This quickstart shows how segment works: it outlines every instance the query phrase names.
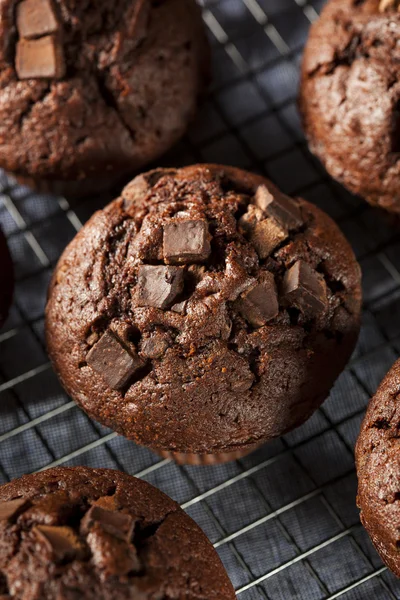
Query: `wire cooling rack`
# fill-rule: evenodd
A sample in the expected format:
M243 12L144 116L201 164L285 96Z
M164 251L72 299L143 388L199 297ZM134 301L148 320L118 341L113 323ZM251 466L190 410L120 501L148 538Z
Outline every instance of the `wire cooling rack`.
M47 285L57 258L82 224L106 200L90 199L72 208L65 199L35 194L16 186L0 173L0 220L7 235L16 270L16 292L10 318L0 333L0 481L56 465L81 465L117 468L147 479L175 499L198 522L215 545L231 577L240 600L290 600L400 598L400 584L383 566L359 523L355 502L356 490L353 449L367 401L400 352L400 234L389 220L333 183L307 150L296 109L300 57L310 23L316 18L323 2L299 0L203 0L204 18L213 48L214 81L211 95L187 137L162 163L177 166L201 161L225 163L267 173L286 193L302 195L328 212L337 221L353 245L363 269L365 304L361 337L353 359L322 408L303 427L235 463L214 467L181 467L131 443L88 419L63 392L48 362L44 344L43 317Z

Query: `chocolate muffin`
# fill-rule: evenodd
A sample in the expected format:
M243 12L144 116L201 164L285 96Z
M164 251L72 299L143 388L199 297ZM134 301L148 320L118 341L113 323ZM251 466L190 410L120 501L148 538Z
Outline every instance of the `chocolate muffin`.
M3 324L7 317L12 298L14 284L13 273L13 267L11 258L4 235L0 227L0 328Z
M126 437L156 450L183 453L217 455L215 459L228 458L230 452L246 451L303 423L323 401L351 354L358 336L361 300L360 270L349 245L333 221L318 208L302 199L290 199L263 177L232 168L212 165L199 165L176 170L155 170L134 179L114 202L91 218L61 256L50 286L46 318L48 348L53 364L67 391L88 414Z
M358 505L361 510L361 521L368 532L375 547L384 562L400 578L400 557L399 553L400 543L400 451L399 442L400 419L398 398L400 391L400 360L398 360L387 374L370 403L362 425L356 448L356 457L358 480Z
M400 212L400 196L398 186L400 170L400 55L398 40L400 33L400 21L399 2L394 0L329 0L323 10L320 18L312 27L304 56L300 100L300 108L311 151L315 153L332 176L341 182L351 191L362 196L372 204L396 213Z
M204 534L191 518L173 501L150 484L117 471L77 467L73 468L56 468L38 474L26 476L0 487L0 595L1 599L30 600L153 600L160 599L189 600L234 600L236 596L218 555Z
M3 42L0 49L0 166L11 172L22 182L44 190L78 196L101 190L161 155L181 137L194 114L200 94L204 91L209 69L209 53L200 11L194 0L125 0L86 2L74 0L3 0L0 4L0 35Z

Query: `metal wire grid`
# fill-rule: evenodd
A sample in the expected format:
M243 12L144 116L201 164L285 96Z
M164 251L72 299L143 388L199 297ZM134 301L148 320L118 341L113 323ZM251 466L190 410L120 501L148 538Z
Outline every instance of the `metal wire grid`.
M299 123L295 104L300 56L310 22L315 19L323 2L299 0L203 0L204 18L212 41L215 76L212 93L186 139L165 159L164 164L181 165L199 161L228 163L266 173L288 193L302 195L330 213L339 223L353 245L364 271L365 307L361 337L350 366L340 378L327 402L305 426L235 463L213 467L181 467L131 443L88 419L63 392L49 365L44 346L43 316L47 283L58 256L82 224L106 200L92 199L71 208L65 199L33 194L24 188L18 187L0 173L0 218L14 258L17 280L13 311L0 336L0 481L5 481L23 474L62 464L119 468L149 481L173 497L199 523L216 546L241 600L268 599L400 598L400 583L383 567L359 522L355 505L356 483L352 450L368 399L399 353L400 341L400 234L388 220L332 182L308 152Z

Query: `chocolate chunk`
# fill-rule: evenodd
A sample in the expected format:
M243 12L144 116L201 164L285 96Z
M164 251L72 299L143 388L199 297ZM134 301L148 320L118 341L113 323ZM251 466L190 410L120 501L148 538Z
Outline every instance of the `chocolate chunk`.
M10 501L0 502L0 521L6 521L11 522L16 519L27 506L28 506L29 502L22 498L12 500Z
M283 227L290 229L295 229L300 227L303 223L300 209L293 199L281 193L280 193L275 196L271 194L266 186L262 185L256 190L255 201L257 206L270 216L274 217Z
M283 283L283 294L286 300L308 316L316 316L327 308L327 302L326 284L320 275L306 262L299 260L286 272Z
M186 314L186 310L188 302L189 301L185 300L181 302L173 305L171 308L171 310L179 314L184 315Z
M262 260L270 256L270 255L278 245L288 237L288 233L287 229L280 226L275 220L269 218L259 222L258 222L252 230L250 236L250 241L254 246L258 255Z
M210 239L207 221L198 219L200 220L171 221L164 226L163 250L165 261L170 264L183 264L199 262L203 262L208 259L211 252Z
M98 524L93 527L87 537L87 542L90 548L92 555L92 560L96 567L100 570L102 579L105 580L111 577L121 577L131 572L136 572L140 570L141 566L135 546L117 538L106 531Z
M24 0L17 5L16 18L18 33L21 38L31 39L51 34L57 32L58 26L56 15L50 0Z
M380 12L384 12L389 9L390 10L396 10L400 12L400 4L399 0L381 0L379 6L379 10Z
M70 527L62 526L55 526L39 525L33 529L33 531L40 542L44 544L48 551L51 552L53 560L57 562L61 562L67 560L72 560L79 554L82 549L79 539L75 533Z
M59 79L63 77L65 73L65 65L62 48L58 38L52 35L38 39L32 40L21 39L17 44L16 55L16 71L19 79L42 78L55 79Z
M165 351L168 349L169 345L168 341L161 334L159 335L156 334L143 341L141 347L141 354L147 358L152 359L157 359L164 355Z
M178 267L144 265L139 268L138 277L138 298L137 302L138 306L149 306L162 309L166 309L173 304L175 300L183 290L184 282L183 269Z
M98 505L94 505L87 512L81 522L80 530L82 534L87 535L96 523L100 525L104 531L108 532L111 535L129 543L132 539L134 527L136 522L130 515L115 511L111 511Z
M243 294L237 302L239 312L249 323L255 327L261 327L274 318L279 314L279 307L276 287L273 274L269 272L264 272L255 286Z
M96 332L91 332L86 339L86 343L91 346L92 346L97 342L99 338L99 334Z
M110 331L106 331L97 343L91 349L88 353L86 359L88 365L101 375L108 385L113 389L118 390L126 386L139 370L143 368L144 364L137 354L129 351L124 346Z
M254 229L255 225L265 219L265 215L263 211L257 207L252 204L248 206L247 212L239 219L239 227L243 234L250 234Z
M30 528L33 524L38 525L60 525L68 521L68 519L75 516L75 508L66 491L58 491L47 496L44 496L35 502L28 508L24 510L23 514L19 517L18 522L23 528Z

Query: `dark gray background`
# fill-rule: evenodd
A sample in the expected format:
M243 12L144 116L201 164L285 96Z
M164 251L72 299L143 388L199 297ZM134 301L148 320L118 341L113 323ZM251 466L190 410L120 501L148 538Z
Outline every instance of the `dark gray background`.
M56 260L77 229L105 200L91 199L71 209L66 200L34 195L26 189L17 188L0 173L0 218L14 258L17 282L14 305L9 320L0 335L0 481L50 466L62 464L120 468L145 478L181 503L214 542L241 599L331 599L400 598L400 584L382 565L359 523L355 502L356 488L353 448L367 401L400 352L400 310L398 299L400 288L400 236L389 220L333 183L307 150L295 106L301 54L311 20L315 19L323 2L299 0L203 0L205 21L213 48L214 74L212 93L187 137L162 163L176 166L201 161L227 163L267 173L286 193L303 195L333 216L350 240L361 263L364 275L365 308L362 334L354 357L321 410L305 426L236 463L212 468L180 467L128 442L88 419L65 395L49 365L43 342L43 314L47 284Z

